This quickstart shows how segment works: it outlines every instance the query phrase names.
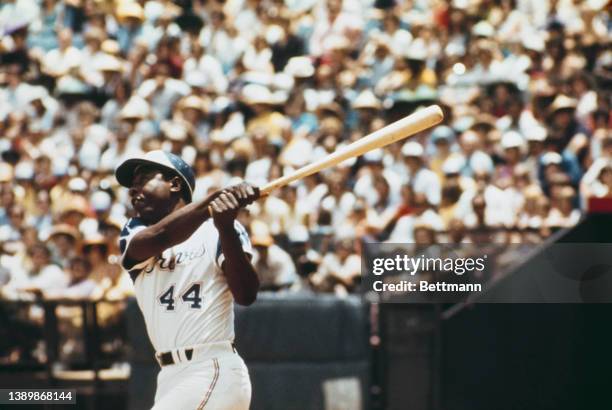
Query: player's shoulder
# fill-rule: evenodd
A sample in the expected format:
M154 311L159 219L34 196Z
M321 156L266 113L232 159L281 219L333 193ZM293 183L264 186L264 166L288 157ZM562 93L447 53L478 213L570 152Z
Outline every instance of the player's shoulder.
M134 217L127 220L123 227L123 228L120 234L122 236L127 236L133 231L141 227L145 227L146 225L143 221L138 218Z

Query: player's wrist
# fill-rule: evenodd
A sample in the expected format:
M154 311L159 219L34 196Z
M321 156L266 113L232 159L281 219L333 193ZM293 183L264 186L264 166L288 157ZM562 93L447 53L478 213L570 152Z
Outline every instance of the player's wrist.
M226 220L220 221L215 220L213 221L216 227L222 229L228 229L233 228L234 224L234 220L228 221L224 221Z
M235 218L229 218L220 216L216 218L213 212L213 222L215 226L216 226L218 230L229 231L233 231Z

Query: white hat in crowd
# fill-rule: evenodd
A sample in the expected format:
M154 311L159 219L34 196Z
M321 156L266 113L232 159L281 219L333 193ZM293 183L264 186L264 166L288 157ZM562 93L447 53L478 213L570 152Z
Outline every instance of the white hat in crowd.
M185 141L188 136L188 131L185 125L175 121L166 120L161 122L160 128L163 133L169 140L176 141Z
M403 145L401 150L401 154L406 157L420 157L424 154L424 150L422 146L422 145L417 142L413 141L408 141L410 142L407 142Z
M96 191L91 195L90 199L90 203L92 207L95 211L103 212L109 210L112 204L112 199L110 195L106 192L102 191Z
M527 141L531 141L540 142L545 141L547 137L547 132L545 128L541 126L534 126L529 129L526 133L526 137Z
M290 58L284 69L285 73L297 78L308 78L314 75L315 69L312 61L310 57L306 56L299 56Z
M501 144L502 148L506 149L515 148L520 148L524 146L524 139L521 134L515 131L509 131L504 133L501 139Z
M447 158L444 162L442 166L442 172L447 175L457 174L461 172L461 171L465 166L466 161L462 156L454 155Z
M541 159L541 163L545 166L551 165L554 164L558 165L562 163L563 159L561 155L559 153L555 152L547 152L546 154L542 155Z
M380 101L374 94L371 90L367 89L359 94L351 106L355 109L381 109L382 105Z
M475 151L472 155L469 161L469 165L473 172L477 174L489 174L493 172L494 168L494 163L489 155L481 151Z

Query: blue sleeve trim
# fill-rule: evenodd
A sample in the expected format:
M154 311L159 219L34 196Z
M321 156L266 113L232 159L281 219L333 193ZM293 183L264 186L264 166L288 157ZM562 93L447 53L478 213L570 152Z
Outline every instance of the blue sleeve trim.
M217 243L217 248L216 252L215 261L217 261L218 263L219 258L222 254L222 249L220 240L218 238Z
M241 244L243 248L250 248L251 246L247 231L240 223L236 222L234 225L235 232L237 233ZM217 243L217 247L215 260L220 267L219 261L220 256L221 258L222 253L222 249L220 240L218 238Z
M248 235L248 234L245 229L241 224L237 223L236 222L235 228L237 233L238 233L240 241L243 246L250 246L250 241Z

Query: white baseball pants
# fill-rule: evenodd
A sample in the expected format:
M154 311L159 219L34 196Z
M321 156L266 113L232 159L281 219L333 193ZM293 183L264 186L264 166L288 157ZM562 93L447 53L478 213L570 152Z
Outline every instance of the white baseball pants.
M175 360L175 364L163 366L158 376L154 410L249 410L251 398L251 384L247 368L242 359L235 351L230 341L203 345L195 346L192 359L187 361L184 353L185 349L177 349L171 352Z

